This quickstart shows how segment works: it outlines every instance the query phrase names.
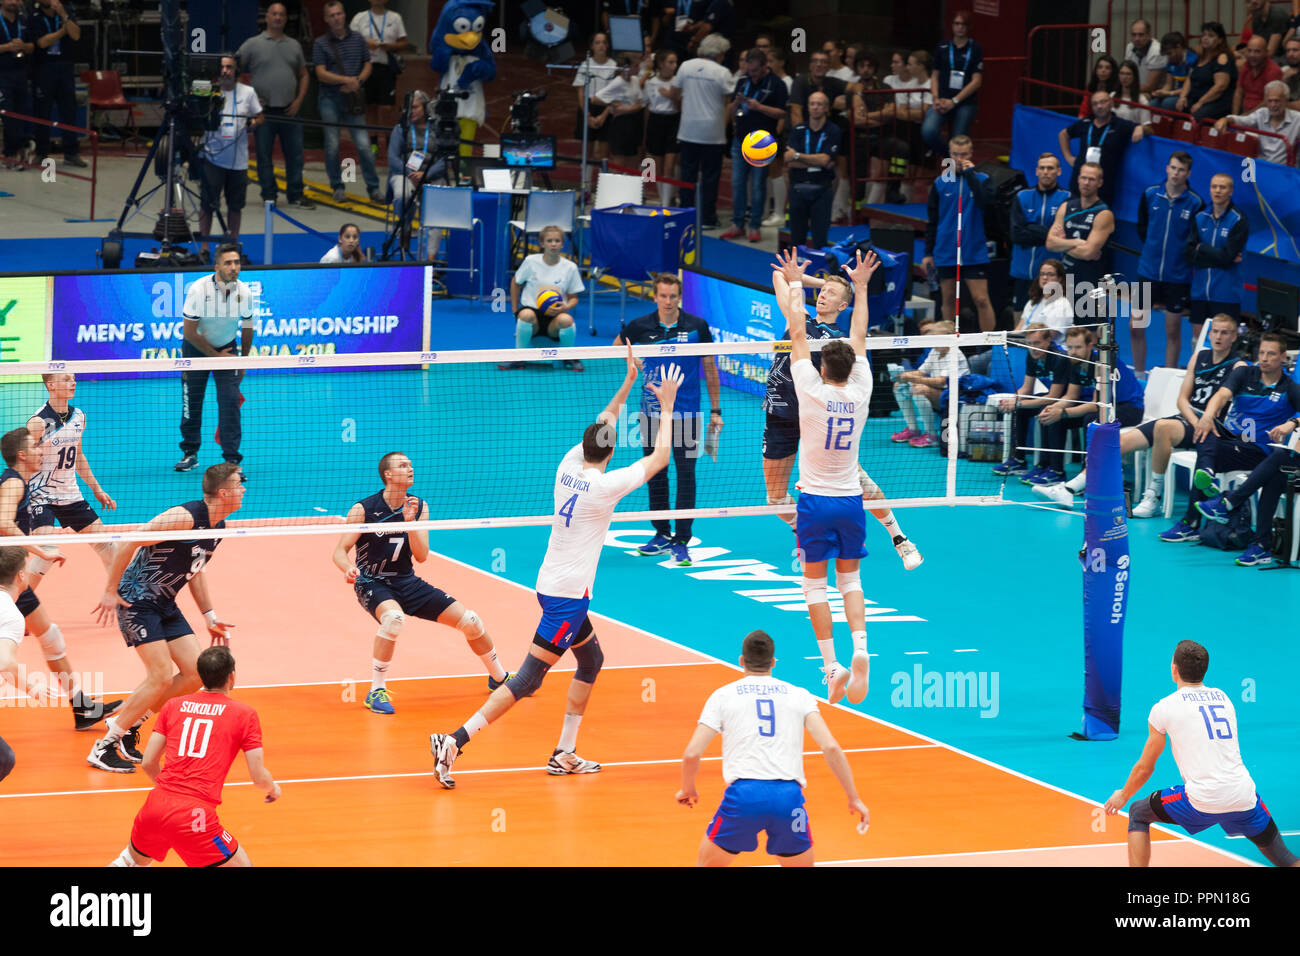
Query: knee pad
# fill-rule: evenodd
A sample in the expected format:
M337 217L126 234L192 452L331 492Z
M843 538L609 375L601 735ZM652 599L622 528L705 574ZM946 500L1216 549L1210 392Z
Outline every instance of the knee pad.
M872 499L884 498L884 494L864 470L860 464L858 470L859 482L863 495Z
M603 664L604 656L597 637L593 636L590 640L579 646L572 648L573 654L578 666L575 675L575 679L585 683L593 683Z
M116 547L115 543L111 542L98 542L91 545L92 549L103 558L108 558L110 561L114 555Z
M50 628L43 634L38 636L38 640L43 650L46 661L53 661L64 657L66 648L64 639L58 624L51 624Z
M404 614L400 611L390 610L382 615L376 637L395 642L404 625Z
M836 570L836 587L842 596L854 592L862 593L863 589L860 578L860 570L856 570L843 572Z
M0 780L3 780L13 769L16 763L15 753L4 740L0 737Z
M44 575L54 567L54 562L42 557L37 556L33 556L29 559L28 566L28 571L33 574L40 575Z
M481 620L475 612L467 609L456 626L462 632L468 641L473 641L483 637L486 632Z
M802 580L802 586L806 601L808 605L828 603L826 590L827 586L827 578L814 579L804 576Z
M1128 832L1148 832L1152 823L1157 822L1157 817L1151 806L1151 797L1145 797L1134 801L1129 810L1129 817Z
M530 696L538 690L550 667L538 658L529 653L514 675L504 685L517 700Z

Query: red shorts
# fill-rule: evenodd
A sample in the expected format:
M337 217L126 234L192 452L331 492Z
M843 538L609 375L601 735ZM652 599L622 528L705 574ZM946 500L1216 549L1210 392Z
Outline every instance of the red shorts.
M154 789L134 820L130 841L136 850L156 861L161 861L170 849L174 849L187 866L202 867L222 864L237 852L239 846L235 838L224 829L217 816L215 806L191 797Z

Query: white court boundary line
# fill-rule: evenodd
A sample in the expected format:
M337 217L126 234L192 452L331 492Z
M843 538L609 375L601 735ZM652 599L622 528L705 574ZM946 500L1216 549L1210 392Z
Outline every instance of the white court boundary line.
M862 863L954 858L958 857L1075 850L1104 848L1126 849L1127 843L1102 843L1014 848L989 850L960 851L902 856L873 857L820 861L815 861L815 866L829 866ZM763 866L774 867L780 864L764 864ZM1116 864L1116 868L1125 868L1120 864ZM1201 845L1200 841L1190 841Z

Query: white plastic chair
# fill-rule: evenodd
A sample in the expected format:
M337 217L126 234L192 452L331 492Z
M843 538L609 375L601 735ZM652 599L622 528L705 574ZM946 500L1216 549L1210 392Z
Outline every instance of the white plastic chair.
M478 298L474 291L475 268L474 264L475 226L482 227L482 222L473 216L473 189L469 187L455 187L426 184L424 188L421 216L421 231L423 236L428 229L467 229L471 232L469 248L469 266L467 270L449 267L444 271L468 271L472 298ZM431 254L436 253L436 244Z
M1144 412L1143 423L1177 414L1177 398L1186 374L1186 369L1158 367L1150 371L1144 394ZM1144 489L1149 483L1150 449L1139 449L1134 454L1134 484Z
M534 190L527 195L524 220L510 220L510 226L519 234L516 238L516 251L526 246L527 236L538 232L543 228L551 225L558 226L568 237L574 232L574 212L577 193L573 190L552 191L544 190Z

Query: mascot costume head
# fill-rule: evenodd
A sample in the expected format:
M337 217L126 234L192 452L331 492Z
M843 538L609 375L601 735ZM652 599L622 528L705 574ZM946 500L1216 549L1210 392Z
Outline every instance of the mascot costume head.
M486 18L495 8L493 0L451 0L444 7L430 37L431 68L441 76L439 88L468 92L469 96L459 101L458 116L462 141L472 141L478 126L485 121L485 99L483 84L496 78L496 68L490 47L484 37ZM461 142L461 156L470 156L471 146L466 142Z

